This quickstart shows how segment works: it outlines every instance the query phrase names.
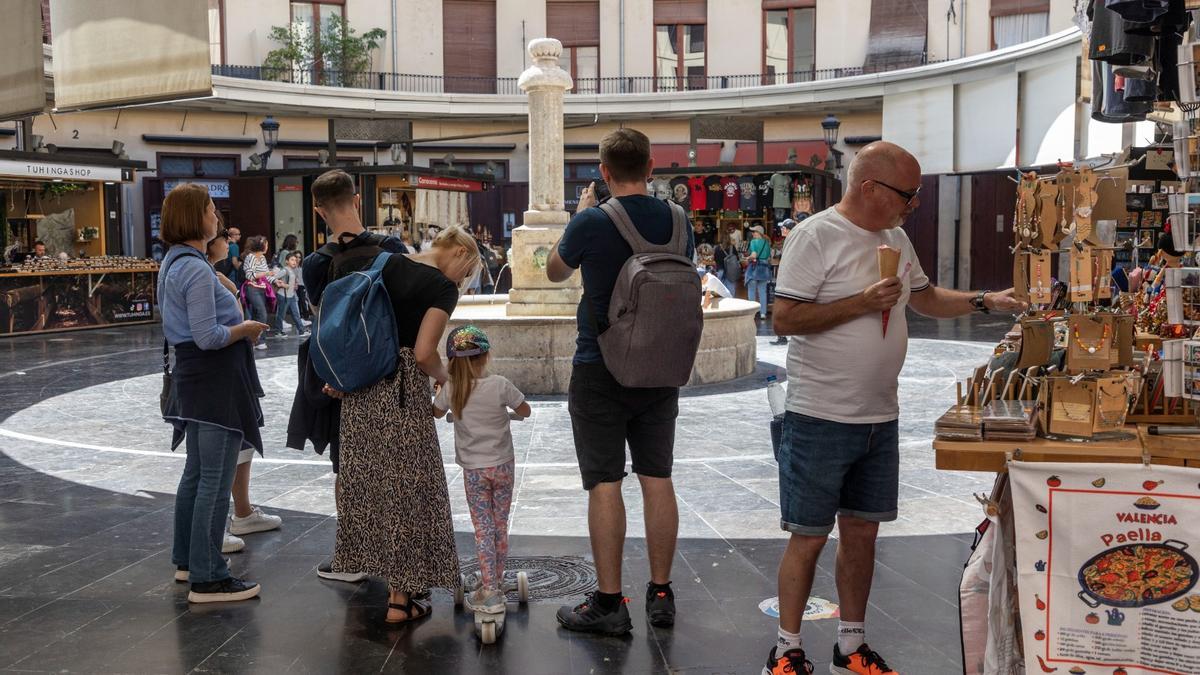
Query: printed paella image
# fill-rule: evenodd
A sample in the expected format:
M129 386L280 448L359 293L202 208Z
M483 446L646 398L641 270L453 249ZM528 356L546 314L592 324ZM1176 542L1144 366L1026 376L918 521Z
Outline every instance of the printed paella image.
M1195 559L1184 551L1186 544L1177 541L1178 546L1172 546L1170 541L1162 544L1127 545L1110 549L1091 558L1080 570L1079 581L1084 590L1080 594L1080 599L1093 608L1100 603L1118 607L1137 607L1169 602L1187 594L1197 584L1197 564Z

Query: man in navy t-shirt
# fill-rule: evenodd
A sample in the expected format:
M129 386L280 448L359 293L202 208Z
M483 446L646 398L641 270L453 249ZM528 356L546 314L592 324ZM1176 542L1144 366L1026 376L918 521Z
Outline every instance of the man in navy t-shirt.
M553 282L565 281L578 269L582 271L583 294L577 316L579 334L568 398L577 455L584 487L589 493L589 516L591 541L599 587L581 604L559 608L557 621L570 630L616 635L629 632L633 626L622 594L621 571L625 521L621 484L624 476L626 442L642 488L651 576L646 595L646 613L652 626L672 626L676 611L670 577L678 526L678 513L671 475L679 388L628 388L618 384L606 366L597 335L605 329L610 300L622 267L634 253L607 215L597 207L593 183L581 196L578 209L548 261L547 276ZM600 171L614 198L618 199L643 237L652 244L667 244L673 234L673 221L669 205L646 194L646 181L652 170L649 138L634 129L622 128L607 135L600 143ZM688 257L694 254L694 240L689 226Z

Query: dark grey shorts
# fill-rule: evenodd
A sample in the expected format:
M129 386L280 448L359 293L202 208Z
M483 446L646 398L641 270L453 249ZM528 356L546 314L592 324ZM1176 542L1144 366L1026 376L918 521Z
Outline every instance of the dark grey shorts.
M679 392L679 388L628 388L619 384L603 364L576 364L573 368L568 397L576 452L585 491L600 483L621 481L625 475L625 448L628 443L633 472L645 476L667 478L671 477Z

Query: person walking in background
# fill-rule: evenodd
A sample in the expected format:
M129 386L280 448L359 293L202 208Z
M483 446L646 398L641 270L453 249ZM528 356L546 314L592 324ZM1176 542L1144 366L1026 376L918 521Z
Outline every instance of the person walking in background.
M567 281L577 268L582 270L583 293L577 317L578 336L568 397L573 433L583 486L588 494L589 535L597 570L598 587L579 604L561 607L556 618L568 630L606 634L627 634L633 627L622 591L622 560L626 522L621 486L625 475L626 443L642 489L650 574L646 590L645 612L652 626L665 627L674 625L675 607L671 576L678 526L678 511L671 477L679 392L677 387L634 388L621 386L607 366L599 344L599 324L606 319L619 274L634 251L604 210L592 207L597 204L594 183L582 193L577 210L550 257L545 273L551 282ZM684 218L684 231L676 231L671 205L647 195L646 184L653 168L648 137L633 129L623 128L606 135L600 143L600 171L613 197L626 212L642 238L655 245L686 241L680 251L687 259L695 255L695 240Z
M263 396L250 346L267 327L263 323L244 320L238 301L221 283L206 257L207 246L217 235L217 213L205 187L185 183L169 192L162 207L161 236L171 246L162 264L158 286L165 343L174 347L175 363L162 415L174 427L172 449L186 440L187 457L176 495L172 556L176 581L191 582L189 602L202 603L242 600L259 595L259 585L233 577L221 552L230 497L239 452L246 449L262 451L261 429L263 420L259 399Z
M466 604L470 610L499 614L505 610L504 573L508 547L508 522L515 477L515 457L510 425L509 410L522 420L532 414L524 396L507 378L487 372L491 345L483 331L474 326L463 326L452 331L445 342L450 379L439 390L433 404L435 417L442 418L448 411L453 413L456 462L464 469L464 484L472 521L480 570L479 587L473 591L467 589Z
M901 224L918 208L922 172L916 158L895 144L876 142L863 149L849 166L847 191L839 204L811 217L785 241L773 322L777 335L793 336L787 361L789 387L781 443L778 451L781 527L791 534L778 570L779 619L777 640L762 673L772 675L814 672L801 643L800 631L819 556L837 521L836 581L841 617L829 670L839 675L882 675L895 672L866 642L865 620L875 563L875 544L880 523L897 519L899 474L898 377L905 359L908 340L906 306L932 318L951 318L977 311L1022 311L1026 305L1014 299L1012 289L1001 293L952 291L931 285ZM901 275L879 280L878 251L881 245L900 250ZM881 329L882 312L891 310L887 333Z
M293 234L286 235L278 252L276 262L276 266L281 268L286 266L286 259L293 253L300 253L297 236Z
M228 257L230 270L233 272L227 276L240 288L244 280L244 275L242 271L243 260L240 246L241 238L241 234L240 229L235 226L228 228L229 240L229 252Z
M266 236L251 236L247 242L247 251L243 266L245 280L242 286L243 300L250 310L252 319L265 324L270 324L268 293L270 269L267 260L268 246ZM265 340L261 339L254 348L264 351L267 347ZM271 297L275 294L270 292Z
M747 252L748 264L745 271L745 280L749 300L758 302L761 307L757 318L766 321L768 313L768 300L767 296L768 286L772 278L770 265L771 249L770 242L765 236L765 232L762 226L757 225L750 228L752 233L752 239L749 243Z
M285 315L289 315L296 334L302 337L308 334L305 323L300 313L298 296L301 278L301 271L299 267L301 255L298 251L293 251L284 259L282 268L278 270L274 278L274 282L276 286L277 306L275 325L279 336L284 337L288 335L284 325Z

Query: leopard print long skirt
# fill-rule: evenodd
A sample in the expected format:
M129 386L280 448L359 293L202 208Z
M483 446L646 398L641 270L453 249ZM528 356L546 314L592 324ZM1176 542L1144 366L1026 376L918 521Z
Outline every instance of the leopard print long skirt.
M417 592L436 587L457 588L460 574L447 487L432 410L431 393L427 376L418 369L412 349L401 349L399 373L362 391L346 395L341 405L340 466L341 493L337 500L338 524L332 570L342 572L361 572L386 580L394 591Z

